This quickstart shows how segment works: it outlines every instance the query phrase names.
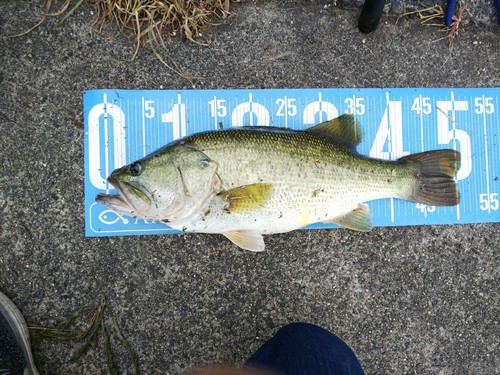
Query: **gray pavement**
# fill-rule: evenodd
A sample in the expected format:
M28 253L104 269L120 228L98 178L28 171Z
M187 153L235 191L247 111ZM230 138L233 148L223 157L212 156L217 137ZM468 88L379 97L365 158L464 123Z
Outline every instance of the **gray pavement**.
M498 314L499 224L382 228L365 233L342 230L299 231L266 237L267 250L259 255L239 250L220 235L85 238L83 204L83 130L80 122L83 90L101 88L156 89L189 89L191 85L163 67L148 49L142 49L135 61L129 62L134 44L120 37L108 40L113 31L93 31L90 9L78 12L60 27L54 18L24 37L0 40L0 210L0 287L20 308L28 320L55 326L80 306L97 303L100 293L106 294L110 308L137 354L143 374L177 374L188 368L212 362L241 363L283 324L295 321L313 322L333 331L352 346L368 374L500 374ZM246 1L234 8L235 15L203 36L208 48L174 39L167 53L189 73L206 77L204 81L194 81L197 88L367 87L500 87L500 27L479 22L471 16L463 25L452 56L446 65L447 43L435 28L421 26L417 18L396 20L396 15L385 15L376 33L364 35L355 30L359 9L350 4L324 9L325 1ZM34 346L34 355L42 374L106 374L106 363L102 343L92 346L77 362L70 359L80 345L74 343L43 342ZM45 1L1 1L0 35L18 33L36 21ZM132 367L121 349L115 359L121 373L132 373Z

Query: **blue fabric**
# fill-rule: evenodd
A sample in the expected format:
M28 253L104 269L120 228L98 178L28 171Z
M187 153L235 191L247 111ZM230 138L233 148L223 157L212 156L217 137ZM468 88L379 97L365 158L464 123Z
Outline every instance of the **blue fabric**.
M247 362L245 366L256 369L267 370L282 375L363 375L364 373L360 364L351 348L342 340L330 332L313 324L301 323L293 323L282 328L255 353Z

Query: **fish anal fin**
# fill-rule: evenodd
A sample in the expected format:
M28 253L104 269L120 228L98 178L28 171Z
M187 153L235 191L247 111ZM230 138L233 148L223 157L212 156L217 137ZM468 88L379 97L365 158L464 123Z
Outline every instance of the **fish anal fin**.
M345 214L335 218L327 221L329 223L331 223L354 230L361 231L370 231L372 228L371 216L369 208L366 204L359 204L357 208Z
M234 212L252 211L262 206L270 199L272 191L272 184L266 183L256 183L254 184L246 185L227 190L219 193L227 204L226 211Z
M334 119L323 122L313 127L307 129L306 131L322 135L327 137L331 137L340 142L353 149L362 141L363 135L361 127L353 114L344 114Z
M260 252L265 249L265 245L263 237L261 233L255 231L245 230L235 230L231 231L223 232L222 234L239 247L243 249L248 250L255 252Z

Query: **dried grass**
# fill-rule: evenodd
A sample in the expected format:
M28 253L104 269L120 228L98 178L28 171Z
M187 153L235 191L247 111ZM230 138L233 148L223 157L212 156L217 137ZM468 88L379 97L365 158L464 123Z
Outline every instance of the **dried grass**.
M108 23L114 24L125 34L134 38L136 46L132 59L136 57L139 48L143 42L165 45L164 35L174 36L179 33L187 39L194 43L204 45L196 38L202 35L207 24L212 22L216 19L226 19L230 13L230 0L92 0L98 16L96 25L100 27Z
M165 36L172 36L181 35L188 40L199 45L206 45L198 39L204 32L207 24L215 24L217 20L226 19L230 14L230 2L237 2L241 0L66 0L57 10L53 10L53 0L46 0L46 5L40 20L33 27L9 37L18 37L29 33L45 22L48 17L61 17L61 23L74 14L76 10L84 6L92 6L97 16L94 26L101 28L108 25L112 25L118 28L120 34L133 39L135 43L135 48L130 60L135 59L142 45L150 47L159 61L172 71L187 80L202 79L184 73L175 62L168 63L158 52L158 47L167 47Z
M459 27L464 17L464 13L467 7L467 2L457 2L458 11L458 15L453 15L451 27L445 27L445 9L439 5L421 7L409 12L403 13L398 19L405 16L416 15L420 18L421 24L426 26L437 27L441 32L445 32L447 35L432 41L437 42L444 39L448 39L448 56L445 62L446 63L451 56L453 51L455 40L459 32Z

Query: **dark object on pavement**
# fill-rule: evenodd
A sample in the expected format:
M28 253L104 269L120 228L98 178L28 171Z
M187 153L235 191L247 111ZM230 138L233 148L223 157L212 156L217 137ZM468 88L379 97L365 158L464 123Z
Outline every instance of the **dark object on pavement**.
M282 328L255 353L244 366L251 368L270 371L277 374L310 375L329 375L333 374L344 375L364 375L363 370L354 352L344 341L330 332L316 325L305 323L293 323Z
M385 4L385 0L366 0L364 4L359 18L358 25L359 30L365 33L373 32L377 27L379 23L383 10Z
M500 25L500 0L496 0L495 3L496 3L497 11L497 24Z
M448 0L445 12L445 23L446 27L450 27L453 21L453 15L457 0Z
M32 356L28 329L25 321L21 313L10 299L0 291L0 374L19 375L38 375L38 371L35 366Z

